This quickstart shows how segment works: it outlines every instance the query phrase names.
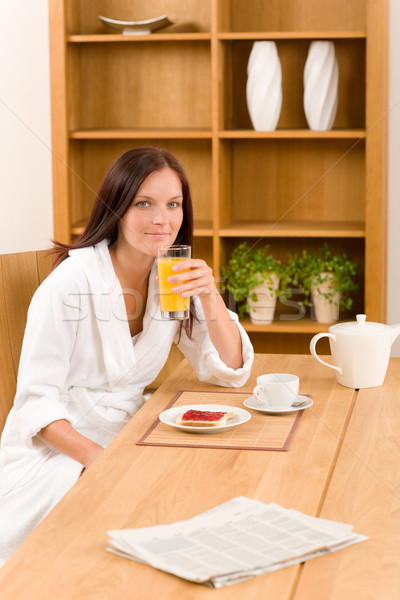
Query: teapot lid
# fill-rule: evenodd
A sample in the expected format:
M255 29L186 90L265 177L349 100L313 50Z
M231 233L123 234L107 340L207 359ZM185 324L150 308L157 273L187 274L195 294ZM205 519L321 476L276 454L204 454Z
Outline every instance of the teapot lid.
M355 321L341 323L334 325L331 329L338 333L342 333L352 335L372 335L382 333L389 327L384 324L373 322L366 322L366 314L358 314Z

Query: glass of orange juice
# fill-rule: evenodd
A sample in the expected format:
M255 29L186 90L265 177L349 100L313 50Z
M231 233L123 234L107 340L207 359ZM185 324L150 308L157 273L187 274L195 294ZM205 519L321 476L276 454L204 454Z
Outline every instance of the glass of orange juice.
M178 273L172 270L173 266L191 257L191 247L187 245L173 245L171 246L159 246L157 249L157 263L159 287L161 314L162 319L171 320L183 320L189 318L190 310L190 297L182 297L181 292L172 292L171 288L178 284L167 282L169 276ZM186 269L178 272L190 271Z

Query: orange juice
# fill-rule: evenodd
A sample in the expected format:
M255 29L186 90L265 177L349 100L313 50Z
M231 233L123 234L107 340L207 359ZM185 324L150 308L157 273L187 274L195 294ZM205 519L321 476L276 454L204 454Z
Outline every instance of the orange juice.
M186 297L182 297L181 293L173 292L170 289L178 284L176 283L170 283L166 280L169 276L177 273L171 270L174 265L187 259L186 258L172 257L167 257L165 258L158 258L157 263L159 283L160 301L161 311L177 312L180 311L188 311L190 303L190 298ZM186 272L190 269L186 269L179 272Z

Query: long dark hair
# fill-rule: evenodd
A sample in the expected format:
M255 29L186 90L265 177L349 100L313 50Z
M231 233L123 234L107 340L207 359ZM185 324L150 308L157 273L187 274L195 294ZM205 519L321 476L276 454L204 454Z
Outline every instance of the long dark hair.
M175 171L181 182L183 198L183 220L178 234L174 243L193 246L193 211L189 181L182 166L175 156L163 148L151 146L140 146L127 151L113 162L103 179L96 197L88 222L84 231L73 243L67 244L54 241L54 250L55 257L53 269L68 257L69 250L93 246L107 238L111 246L118 238L118 224L130 207L140 187L149 175L164 168L169 168ZM192 302L190 319L185 322L185 330L190 338L195 314Z

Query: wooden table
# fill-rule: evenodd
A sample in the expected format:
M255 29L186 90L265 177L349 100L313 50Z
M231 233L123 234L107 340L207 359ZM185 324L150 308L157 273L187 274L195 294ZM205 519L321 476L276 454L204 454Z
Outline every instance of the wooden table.
M212 390L217 388L198 382L186 360L168 379L44 521L21 546L0 571L0 595L2 600L91 598L96 599L209 599L330 600L399 600L400 589L400 359L392 359L384 386L358 392L338 385L333 374L309 356L257 355L251 378L243 390L250 393L259 374L267 372L292 372L300 375L300 393L312 394L314 405L306 410L288 452L137 446L138 440L179 389ZM368 541L328 555L229 587L213 590L116 556L106 552L107 530L160 524L188 518L238 495L281 504L310 514L352 523L356 531L370 536Z

